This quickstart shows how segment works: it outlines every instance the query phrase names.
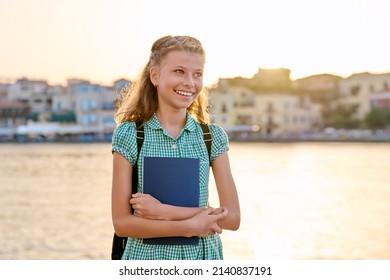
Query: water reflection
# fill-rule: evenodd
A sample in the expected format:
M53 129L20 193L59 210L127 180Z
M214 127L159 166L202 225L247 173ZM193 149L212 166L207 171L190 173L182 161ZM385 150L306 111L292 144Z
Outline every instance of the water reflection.
M390 208L388 204L390 197L389 175L390 163L390 144L323 143L272 144L258 143L232 143L229 155L239 193L242 210L242 227L236 232L223 231L225 259L390 259ZM112 234L110 205L111 179L111 158L110 144L1 144L0 149L0 227L0 259L109 259ZM213 180L211 180L211 204L216 206L217 200Z
M300 143L298 144L246 144L232 145L231 156L242 203L243 213L243 223L240 238L247 240L242 243L243 250L249 258L272 259L390 259L390 239L387 233L390 229L390 208L387 204L390 198L389 175L387 171L390 167L390 144L318 144ZM224 233L223 237L227 243L237 242L235 233ZM233 248L230 256L235 256Z

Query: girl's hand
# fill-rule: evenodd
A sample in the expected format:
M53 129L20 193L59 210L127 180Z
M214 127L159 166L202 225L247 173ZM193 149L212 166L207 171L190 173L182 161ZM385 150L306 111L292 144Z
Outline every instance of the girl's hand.
M138 193L134 193L136 194L132 194L132 198L130 199L130 203L135 212L135 214L139 217L147 219L152 219L157 220L162 219L159 214L162 212L160 210L163 204L160 201L148 194Z
M220 210L212 208L207 208L201 212L190 219L191 226L193 229L194 233L192 236L204 237L208 237L209 235L213 235L216 233L222 233L222 229L218 226L217 222L225 218L228 212L226 208L221 208Z
M226 210L228 209L225 208L215 208L214 211L211 212L210 215L216 215L221 213Z

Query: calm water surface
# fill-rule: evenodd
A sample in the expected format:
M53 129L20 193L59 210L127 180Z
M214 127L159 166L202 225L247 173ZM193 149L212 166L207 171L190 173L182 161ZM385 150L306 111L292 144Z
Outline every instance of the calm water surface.
M282 144L260 143L231 143L230 156L232 168L239 193L242 211L242 227L236 232L224 231L223 236L225 259L390 259L390 144L350 143L298 143ZM111 222L110 202L112 157L109 143L99 144L0 144L0 259L109 259L113 229ZM211 205L217 205L215 185L211 177L210 184Z

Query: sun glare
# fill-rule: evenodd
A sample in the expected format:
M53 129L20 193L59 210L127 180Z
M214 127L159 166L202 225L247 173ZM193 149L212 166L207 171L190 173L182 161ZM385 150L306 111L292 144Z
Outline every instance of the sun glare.
M0 30L0 37L5 38L0 48L0 72L2 76L17 78L23 76L46 79L52 82L63 82L70 77L86 78L96 82L109 83L118 78L135 78L146 62L152 42L163 35L191 35L200 39L205 47L207 58L205 73L205 84L212 84L220 78L240 76L249 78L255 74L259 68L289 68L293 79L314 74L326 73L346 75L362 71L383 72L390 71L390 67L385 58L390 47L385 35L390 22L386 13L390 8L390 2L381 0L364 0L356 2L353 6L347 1L309 1L305 0L289 1L280 0L276 1L229 0L203 1L190 6L185 2L177 0L159 1L155 0L135 1L116 0L54 1L47 0L35 1L20 0L16 1L1 1L0 6L0 25L7 27Z

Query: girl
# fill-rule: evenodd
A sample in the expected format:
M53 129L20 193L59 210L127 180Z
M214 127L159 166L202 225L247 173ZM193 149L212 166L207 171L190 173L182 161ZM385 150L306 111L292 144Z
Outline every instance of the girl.
M120 101L115 120L119 124L114 133L112 142L113 162L112 205L112 216L114 228L118 236L129 236L122 259L223 259L222 246L219 235L223 229L238 230L240 222L240 210L237 192L230 168L228 156L228 137L221 127L215 124L209 124L212 137L211 164L218 192L220 207L216 209L209 207L208 198L209 160L200 123L208 124L210 117L208 113L208 98L203 86L203 72L205 60L205 53L201 44L197 39L187 36L165 36L154 43L151 50L150 58L139 79ZM144 123L144 142L138 158L138 166L142 166L142 161L144 156L200 158L200 190L199 199L200 207L179 207L160 203L156 198L142 193L142 168L139 168L139 192L131 196L131 182L133 167L137 159L136 130L136 122ZM171 236L200 237L199 245L152 245L143 243L143 238L167 237ZM135 214L130 214L132 208Z

